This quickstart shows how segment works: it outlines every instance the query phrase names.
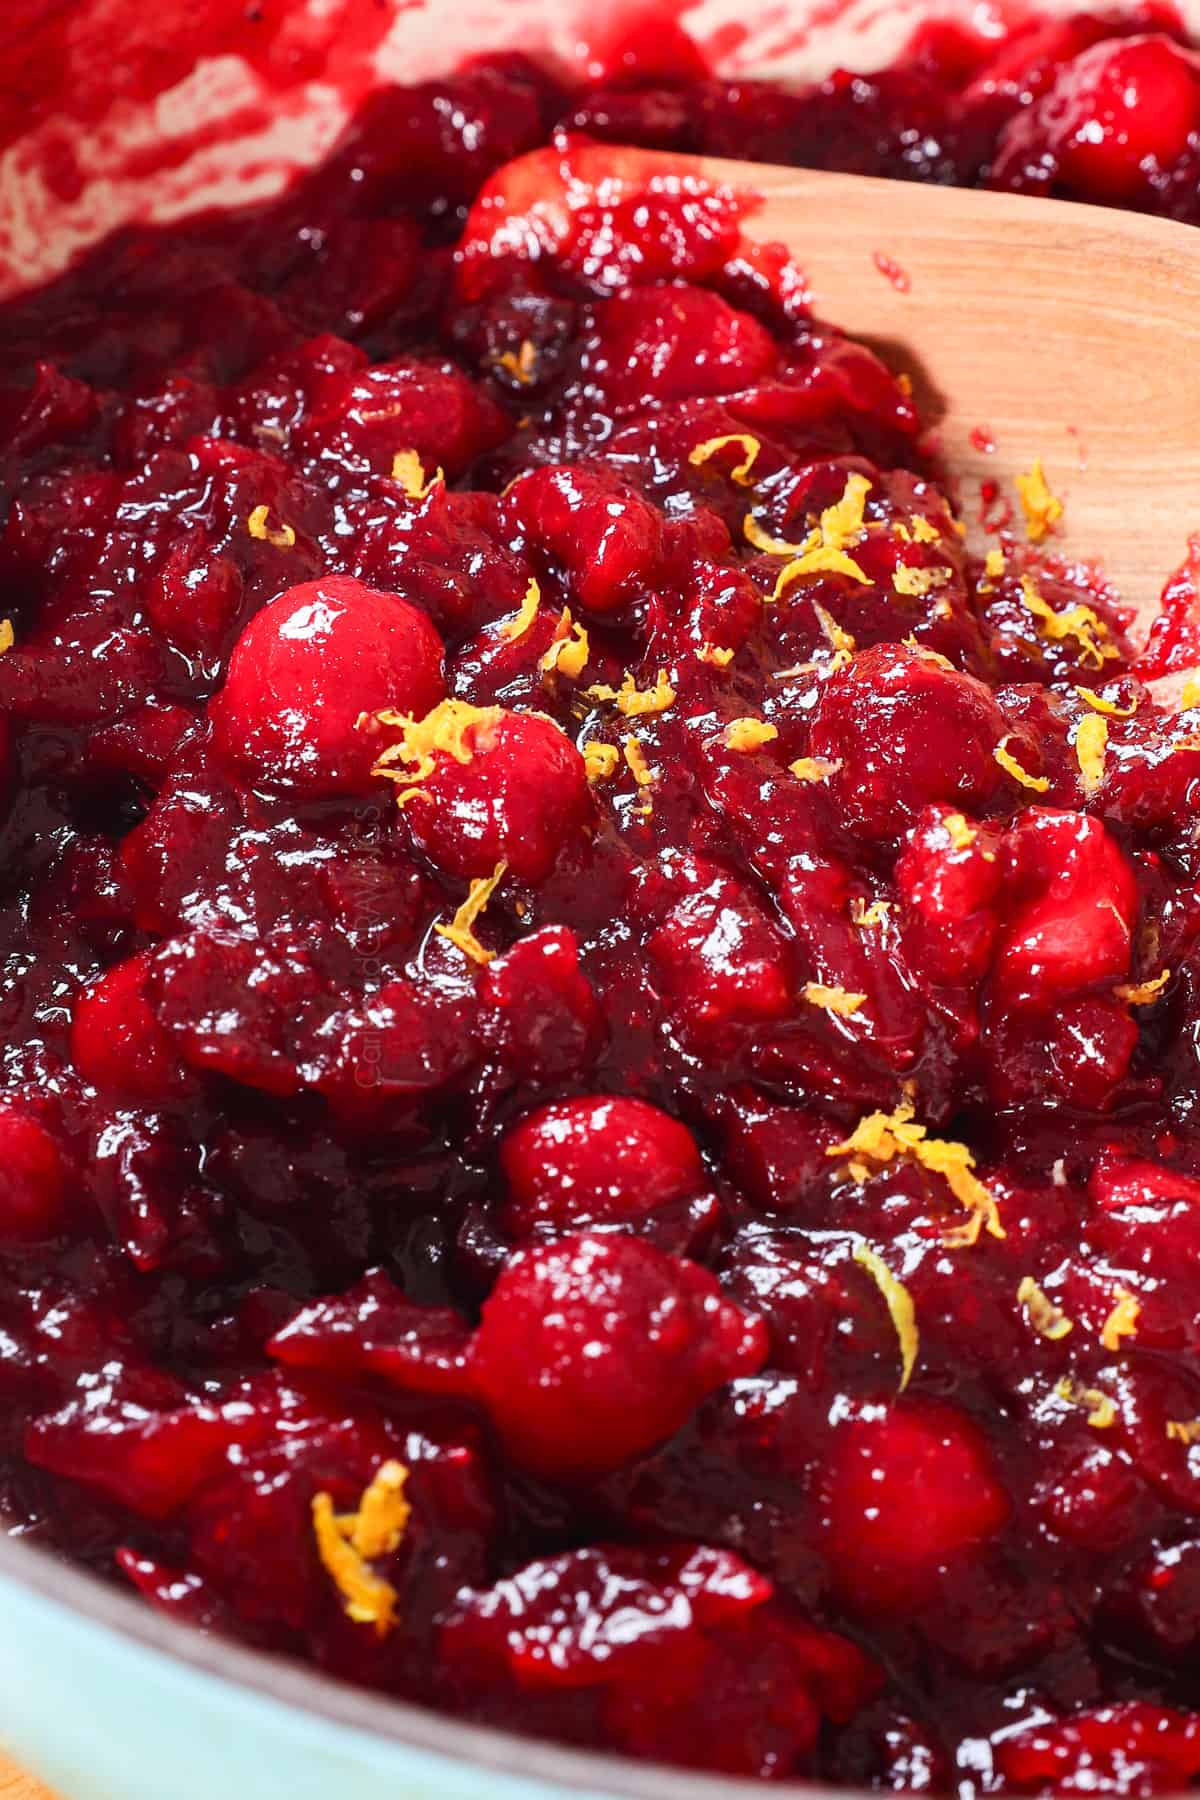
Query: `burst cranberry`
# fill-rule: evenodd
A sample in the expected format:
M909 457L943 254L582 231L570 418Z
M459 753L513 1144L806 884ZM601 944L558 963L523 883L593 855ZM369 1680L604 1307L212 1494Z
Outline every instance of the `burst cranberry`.
M479 983L479 1037L511 1071L529 1081L556 1082L589 1066L598 1050L604 1028L596 992L579 967L578 942L565 928L549 926L531 934L487 966Z
M666 1255L634 1239L577 1236L514 1255L484 1307L473 1350L477 1386L510 1453L523 1465L548 1476L579 1480L620 1467L677 1430L704 1396L735 1375L755 1372L766 1356L763 1325L723 1299L713 1277L695 1265Z
M853 1716L878 1683L875 1671L846 1640L789 1618L773 1602L771 1587L729 1551L687 1546L651 1552L620 1547L579 1550L529 1565L487 1591L461 1596L440 1640L454 1682L470 1712L499 1719L514 1692L594 1694L603 1701L599 1722L603 1736L630 1751L735 1773L764 1774L797 1768L815 1745L821 1714L841 1719ZM715 1756L701 1749L705 1718L716 1694L720 1696L722 1742Z
M75 1005L71 1031L71 1056L80 1075L106 1096L151 1105L188 1093L193 1085L169 1038L154 1015L146 996L146 983L151 965L151 952L140 953L108 971L98 982L81 994Z
M1133 873L1115 841L1097 819L1037 809L1023 818L1012 840L1013 912L998 948L994 976L998 989L1009 1002L1033 1003L1107 979L1116 983L1128 973L1131 931L1138 903Z
M1001 786L1002 777L993 753L1006 734L1004 718L984 683L894 643L867 649L828 682L818 701L808 743L811 756L836 765L829 782L849 826L869 838L889 840L902 834L926 804L941 802L973 812L983 810Z
M182 650L206 654L218 653L225 645L241 610L245 589L243 574L233 558L212 552L201 542L184 541L169 552L150 585L147 600L148 614L168 642Z
M160 947L150 958L146 990L159 1033L164 1031L182 1059L195 1069L213 1071L269 1093L289 1094L300 1089L308 1073L304 1059L314 1056L313 1035L332 1005L320 974L304 947L282 934L255 944L237 935L197 932Z
M690 1026L710 1032L728 1023L768 1020L785 1016L793 1006L786 952L777 931L736 882L718 874L705 887L678 902L648 941L648 949L661 982Z
M537 469L520 477L505 499L506 510L526 537L531 553L549 571L560 575L580 605L597 614L617 613L657 581L662 567L663 522L653 507L628 486L585 467Z
M306 797L359 792L370 786L378 741L359 721L384 708L422 715L444 693L441 641L424 615L395 595L380 593L346 577L330 577L289 590L252 620L234 650L224 688L212 708L215 746L251 785L263 784Z
M480 453L495 446L507 432L506 420L495 404L452 365L406 361L330 378L322 387L296 436L297 447L333 472L370 471L390 477L397 453L412 452L431 476L438 466L450 477L457 476Z
M975 982L987 972L998 926L998 899L1004 874L998 854L999 834L982 829L947 807L931 807L923 813L896 867L896 881L909 916L913 945L922 963L936 978L949 982Z
M748 387L774 370L778 352L768 332L751 315L737 311L716 295L697 289L668 286L618 296L597 309L595 338L587 345L588 371L611 407L643 406L648 396L660 401L729 393Z

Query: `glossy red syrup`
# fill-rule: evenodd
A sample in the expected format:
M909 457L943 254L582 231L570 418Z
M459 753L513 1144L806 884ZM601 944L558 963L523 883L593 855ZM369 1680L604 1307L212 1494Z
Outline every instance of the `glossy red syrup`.
M894 69L793 94L659 59L572 93L519 57L481 60L437 85L377 94L331 161L271 208L120 237L0 318L2 886L4 1088L0 1108L0 1498L13 1526L190 1621L471 1719L719 1772L917 1792L1178 1793L1200 1772L1200 709L1168 713L1141 682L1115 604L1007 530L981 565L923 461L910 397L869 351L811 322L785 258L744 244L736 201L673 181L595 195L584 135L943 181L990 181L1200 218L1197 60L1152 12L1029 24L997 44L930 29ZM1187 660L1194 590L1175 584L1152 666Z

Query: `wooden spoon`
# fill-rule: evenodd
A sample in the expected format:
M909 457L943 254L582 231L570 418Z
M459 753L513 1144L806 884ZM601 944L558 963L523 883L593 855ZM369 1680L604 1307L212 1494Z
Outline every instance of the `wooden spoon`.
M690 181L733 190L742 203L747 237L784 242L808 280L815 314L874 347L892 368L909 374L923 416L936 435L969 527L979 520L980 483L995 482L1015 507L1015 478L1040 459L1052 491L1064 501L1065 512L1046 548L1099 566L1145 628L1156 613L1164 580L1184 562L1189 532L1200 531L1200 231L1193 226L1077 203L588 144L572 148L558 165L558 193L546 195L549 151L519 159L500 174L508 220L494 225L489 247L533 255L560 235L581 196L615 199Z
M893 368L907 370L925 419L934 427L969 523L978 518L980 483L994 480L1012 498L1015 478L1040 457L1051 487L1066 507L1048 548L1098 564L1145 626L1157 611L1163 582L1184 560L1188 533L1200 530L1200 233L1193 226L1077 203L705 159L697 171L710 181L756 191L762 202L747 222L750 236L783 240L807 275L816 313L870 343Z

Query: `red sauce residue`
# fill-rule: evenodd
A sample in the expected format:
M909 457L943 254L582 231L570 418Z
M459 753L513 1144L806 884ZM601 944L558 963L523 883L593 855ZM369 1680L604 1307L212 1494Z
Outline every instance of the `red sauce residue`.
M981 505L979 517L980 524L987 532L1001 532L1007 529L1013 519L1013 509L1010 501L1002 494L999 484L993 480L986 480L980 484Z
M996 448L996 443L989 429L981 425L973 427L969 435L969 441L972 447L981 454L988 455L993 454Z
M881 251L876 251L873 256L873 261L876 268L891 284L899 293L907 293L911 291L912 284L910 275L899 263Z
M1138 663L1138 674L1144 681L1192 668L1200 663L1200 532L1189 537L1187 557L1182 565L1168 580L1163 590L1160 613L1152 625L1145 651Z
M1066 429L1067 435L1075 440L1078 460L1078 468L1082 472L1088 468L1088 453L1087 448L1081 437L1078 426L1068 425Z

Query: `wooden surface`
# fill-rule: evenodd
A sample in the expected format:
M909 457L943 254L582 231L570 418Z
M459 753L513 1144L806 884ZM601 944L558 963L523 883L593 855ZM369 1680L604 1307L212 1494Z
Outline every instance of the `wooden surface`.
M56 1800L49 1791L26 1775L0 1751L0 1800Z
M785 241L807 276L816 314L871 343L894 369L908 371L925 418L936 430L969 523L978 519L980 482L998 480L1013 500L1012 479L1040 456L1051 488L1067 506L1052 547L1099 563L1124 598L1152 617L1163 583L1185 558L1188 533L1200 531L1200 233L1193 227L1092 206L709 159L671 158L710 179L762 196L745 220L747 236ZM875 257L891 258L912 285L904 293L878 268ZM971 438L984 430L996 446L988 455Z

